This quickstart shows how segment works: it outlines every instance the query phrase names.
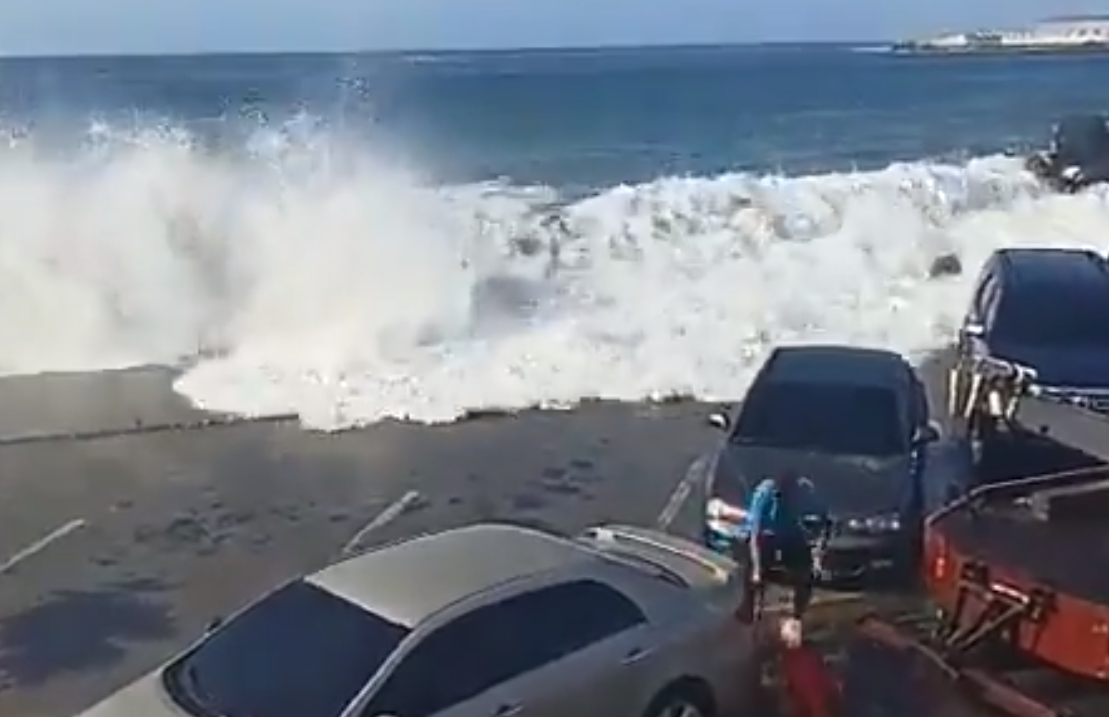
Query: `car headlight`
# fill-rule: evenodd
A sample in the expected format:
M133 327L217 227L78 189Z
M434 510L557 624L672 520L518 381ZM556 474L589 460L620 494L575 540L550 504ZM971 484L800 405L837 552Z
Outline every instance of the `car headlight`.
M712 498L705 504L705 527L711 534L731 540L738 539L744 539L748 533L748 512L743 508L732 504L720 498Z
M868 533L885 533L896 532L900 530L902 526L899 516L895 515L882 515L863 518L854 518L846 521L846 526L851 532Z
M747 512L742 508L731 504L719 498L712 498L706 503L705 510L705 517L710 520L734 523L739 523L745 521L747 517Z
M1081 179L1083 174L1081 168L1075 165L1070 165L1061 170L1060 175L1064 180L1071 181L1077 181Z

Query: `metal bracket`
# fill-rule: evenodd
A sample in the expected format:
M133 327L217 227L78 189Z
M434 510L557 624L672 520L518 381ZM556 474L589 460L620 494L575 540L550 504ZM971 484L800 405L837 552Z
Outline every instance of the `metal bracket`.
M1041 624L1055 607L1055 594L1040 588L1027 593L1007 586L1001 582L992 580L989 569L985 564L971 561L963 565L958 580L958 592L953 610L940 624L935 634L941 658L956 664L975 648L992 639L1015 639L1015 631L1024 623ZM972 619L966 619L971 609L977 610Z
M1014 418L1021 398L1031 391L1036 377L1034 370L1018 364L991 358L962 359L963 366L954 366L949 375L948 405L950 414L967 420L980 411L995 419L1010 421ZM968 374L966 381L960 376L964 371Z

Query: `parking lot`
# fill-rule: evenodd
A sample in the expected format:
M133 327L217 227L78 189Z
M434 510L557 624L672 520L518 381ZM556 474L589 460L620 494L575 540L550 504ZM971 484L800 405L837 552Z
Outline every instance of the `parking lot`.
M321 566L352 541L369 546L415 533L479 520L512 518L567 531L610 520L663 525L678 532L691 532L698 516L693 486L683 480L688 465L718 437L704 422L710 407L691 403L658 406L591 404L572 412L535 412L437 427L386 424L364 430L328 435L304 433L291 421L248 422L203 427L210 418L179 403L162 372L142 371L96 376L0 380L0 425L8 436L32 438L0 447L0 713L66 717L146 671L192 639L208 622L292 575ZM100 438L82 439L89 431L102 431Z
M163 377L148 371L97 377L10 379L0 383L0 424L8 435L56 434L58 438L0 446L0 714L65 715L75 712L152 667L189 640L213 617L223 614L283 579L323 564L354 537L369 545L415 533L487 518L512 518L572 531L598 521L664 522L679 530L692 525L681 479L689 462L715 438L704 426L705 407L690 404L660 407L593 405L574 412L534 413L433 428L389 424L339 435L307 434L290 422L259 422L192 430L186 426L204 418L176 401ZM77 433L113 429L120 434L82 441Z

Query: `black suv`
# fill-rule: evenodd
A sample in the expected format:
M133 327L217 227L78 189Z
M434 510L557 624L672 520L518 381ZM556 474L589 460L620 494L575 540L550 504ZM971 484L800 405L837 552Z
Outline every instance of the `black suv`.
M926 391L911 365L899 354L879 349L833 345L777 347L760 370L734 417L721 413L711 415L711 424L727 433L718 447L693 465L705 488L703 535L707 546L725 553L749 536L748 509L753 490L762 479L786 472L805 477L822 507L830 513L834 523L826 564L833 579L853 578L875 570L910 567L915 559L923 514L961 492L970 475L931 450L939 435L939 427L930 420Z
M1023 371L1039 394L1082 405L1093 410L1109 412L1109 262L1093 251L1076 249L1016 248L996 251L986 262L977 281L960 333L955 364L948 382L949 407L954 418L965 419L970 435L985 446L1004 426L1005 400L990 396L990 376ZM985 388L981 391L969 388L976 377Z
M1055 125L1049 150L1032 154L1026 161L1026 168L1057 191L1074 192L1096 183L1109 181L1109 124L1104 116L1096 115L1066 117Z

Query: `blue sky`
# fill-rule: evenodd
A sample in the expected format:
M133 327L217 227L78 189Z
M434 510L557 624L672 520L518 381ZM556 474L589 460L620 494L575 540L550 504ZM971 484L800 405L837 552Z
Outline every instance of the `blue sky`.
M1108 0L479 0L1 0L0 5L0 54L111 52L189 52L221 50L395 49L399 48L502 47L691 42L741 42L779 40L875 39L934 32L942 29L1026 22L1049 14L1109 12Z

